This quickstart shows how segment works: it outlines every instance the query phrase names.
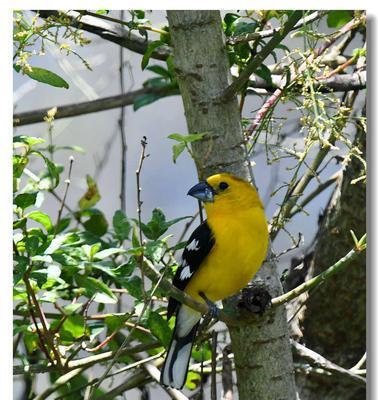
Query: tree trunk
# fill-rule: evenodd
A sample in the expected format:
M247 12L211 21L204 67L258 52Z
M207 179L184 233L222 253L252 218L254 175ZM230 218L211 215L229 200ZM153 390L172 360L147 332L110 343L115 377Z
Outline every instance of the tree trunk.
M167 11L172 40L175 70L183 100L189 133L209 132L201 142L194 142L192 147L199 176L203 178L215 173L226 171L247 179L251 179L243 145L243 137L236 95L227 102L221 102L217 98L231 82L230 71L219 11ZM238 382L239 399L275 400L284 399L291 400L296 398L292 359L285 308L280 307L268 311L253 324L246 324L240 327L229 327L234 355ZM275 264L265 263L252 285L265 286L273 297L282 292Z
M352 262L344 272L333 277L309 296L296 323L296 334L302 336L307 347L315 351L331 361L347 369L351 368L359 361L366 351L366 259L362 254L358 259ZM353 157L346 167L334 190L324 215L321 219L314 252L307 259L306 263L309 268L306 280L320 273L339 259L354 245L350 231L352 229L359 239L366 231L366 189L363 181L351 185L351 181L360 175L362 163ZM298 391L302 400L313 400L321 398L328 400L361 400L366 398L366 391L352 384L348 385L329 376L311 375L298 375L297 380ZM361 157L366 160L366 137L364 129L359 127L354 144L362 151Z

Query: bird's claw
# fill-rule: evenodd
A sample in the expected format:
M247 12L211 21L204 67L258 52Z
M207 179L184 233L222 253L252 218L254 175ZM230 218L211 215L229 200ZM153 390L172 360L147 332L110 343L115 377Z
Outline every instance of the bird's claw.
M209 310L205 317L205 319L219 319L220 311L220 310L216 305L215 303L208 299L204 293L203 292L199 292L199 294L204 300L209 308Z

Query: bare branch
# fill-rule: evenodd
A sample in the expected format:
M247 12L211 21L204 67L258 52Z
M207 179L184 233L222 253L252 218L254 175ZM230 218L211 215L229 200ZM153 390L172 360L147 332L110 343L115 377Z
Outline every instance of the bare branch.
M306 360L311 364L322 368L327 371L331 372L331 374L348 381L357 384L361 386L366 386L366 379L350 370L345 369L330 361L325 358L319 354L310 349L309 349L295 341L292 340L292 347L294 354Z
M124 106L133 105L135 100L140 96L148 94L155 94L162 97L179 94L179 89L172 87L166 88L145 88L119 95L112 96L92 101L89 101L62 106L58 106L54 119L57 119L70 117L112 109ZM51 107L47 108L23 113L15 114L13 120L13 125L18 126L30 124L39 122L43 122L44 118Z
M135 34L127 30L123 30L118 24L114 24L91 16L80 15L78 12L70 11L65 14L68 19L71 26L99 36L103 39L107 40L120 46L139 54L145 54L150 42ZM151 57L160 60L166 60L171 53L171 49L167 46L161 46L152 53ZM45 19L49 17L58 17L61 12L54 10L38 10L39 16Z

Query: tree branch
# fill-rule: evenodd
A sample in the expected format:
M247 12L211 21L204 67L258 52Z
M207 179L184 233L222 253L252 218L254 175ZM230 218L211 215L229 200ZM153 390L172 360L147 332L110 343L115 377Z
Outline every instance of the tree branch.
M270 37L277 33L282 28L281 26L276 28L262 31L244 34L233 36L227 39L226 43L232 45L239 43L247 42ZM295 30L300 28L305 25L315 21L319 19L327 13L326 9L321 11L317 11L299 20L294 26L291 30Z
M107 110L130 105L133 105L135 100L140 96L148 94L154 94L162 96L162 97L179 94L179 89L172 87L166 88L145 88L119 95L107 97L100 99L67 105L57 107L57 111L54 119L57 119L70 117ZM13 120L13 125L18 126L30 124L39 122L43 122L44 118L51 107L48 108L27 112L15 114Z
M281 305L293 299L308 290L317 286L321 284L335 274L342 270L363 251L366 249L366 233L360 240L355 248L351 250L343 257L330 267L320 274L298 286L292 290L282 295L272 299L272 305L277 306Z
M319 354L299 343L293 340L292 341L291 341L294 354L306 360L311 364L321 368L327 371L331 372L331 374L348 381L366 387L366 379L351 371L343 368L332 362L328 360Z
M283 28L276 32L271 40L263 47L261 51L252 58L245 68L240 74L238 78L225 89L220 97L222 101L227 101L233 97L244 85L248 80L249 78L257 69L276 47L286 36L299 20L303 12L301 10L297 10L292 12L292 13L283 27Z
M92 365L112 359L118 351L109 351L103 353L68 362L68 365L65 365L65 367L68 371L83 367L88 367ZM50 372L56 370L56 366L50 363L46 365L44 364L18 365L13 367L13 375L27 374L32 373L43 373ZM132 348L128 349L123 349L119 355L128 355L146 351L151 349L156 348L161 346L160 342L154 341L150 343L137 345Z
M70 11L64 14L69 22L70 26L99 36L103 39L107 40L120 46L139 54L144 55L150 43L150 42L138 36L127 30L123 30L118 24L113 24L95 17L81 15L78 12ZM152 53L151 57L160 60L166 60L171 53L171 49L167 46L161 46ZM45 19L49 17L58 17L61 12L54 10L38 10L39 16Z
M145 88L119 95L111 96L91 101L66 105L57 106L57 112L54 119L67 118L91 113L104 111L134 104L135 99L140 96L147 94L158 94L164 97L179 94L179 89L173 88ZM343 92L353 90L366 89L366 71L361 71L351 74L337 75L327 79L323 79L315 82L314 88L323 92L335 91L339 91ZM48 111L51 107L48 108L14 114L13 121L13 126L19 126L42 122ZM282 81L281 77L276 76L272 76L273 86L268 84L264 79L254 76L250 81L249 88L259 89L263 89L269 92L273 92L281 85Z

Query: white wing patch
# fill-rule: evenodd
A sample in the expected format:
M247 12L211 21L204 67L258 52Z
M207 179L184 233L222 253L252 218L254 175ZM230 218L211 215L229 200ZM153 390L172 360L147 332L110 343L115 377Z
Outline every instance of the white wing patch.
M191 270L189 265L186 265L182 270L180 274L180 280L185 280L189 278L193 275L193 272Z
M196 239L193 240L193 241L189 243L186 247L187 250L192 251L198 251L200 249L199 246L199 241Z

